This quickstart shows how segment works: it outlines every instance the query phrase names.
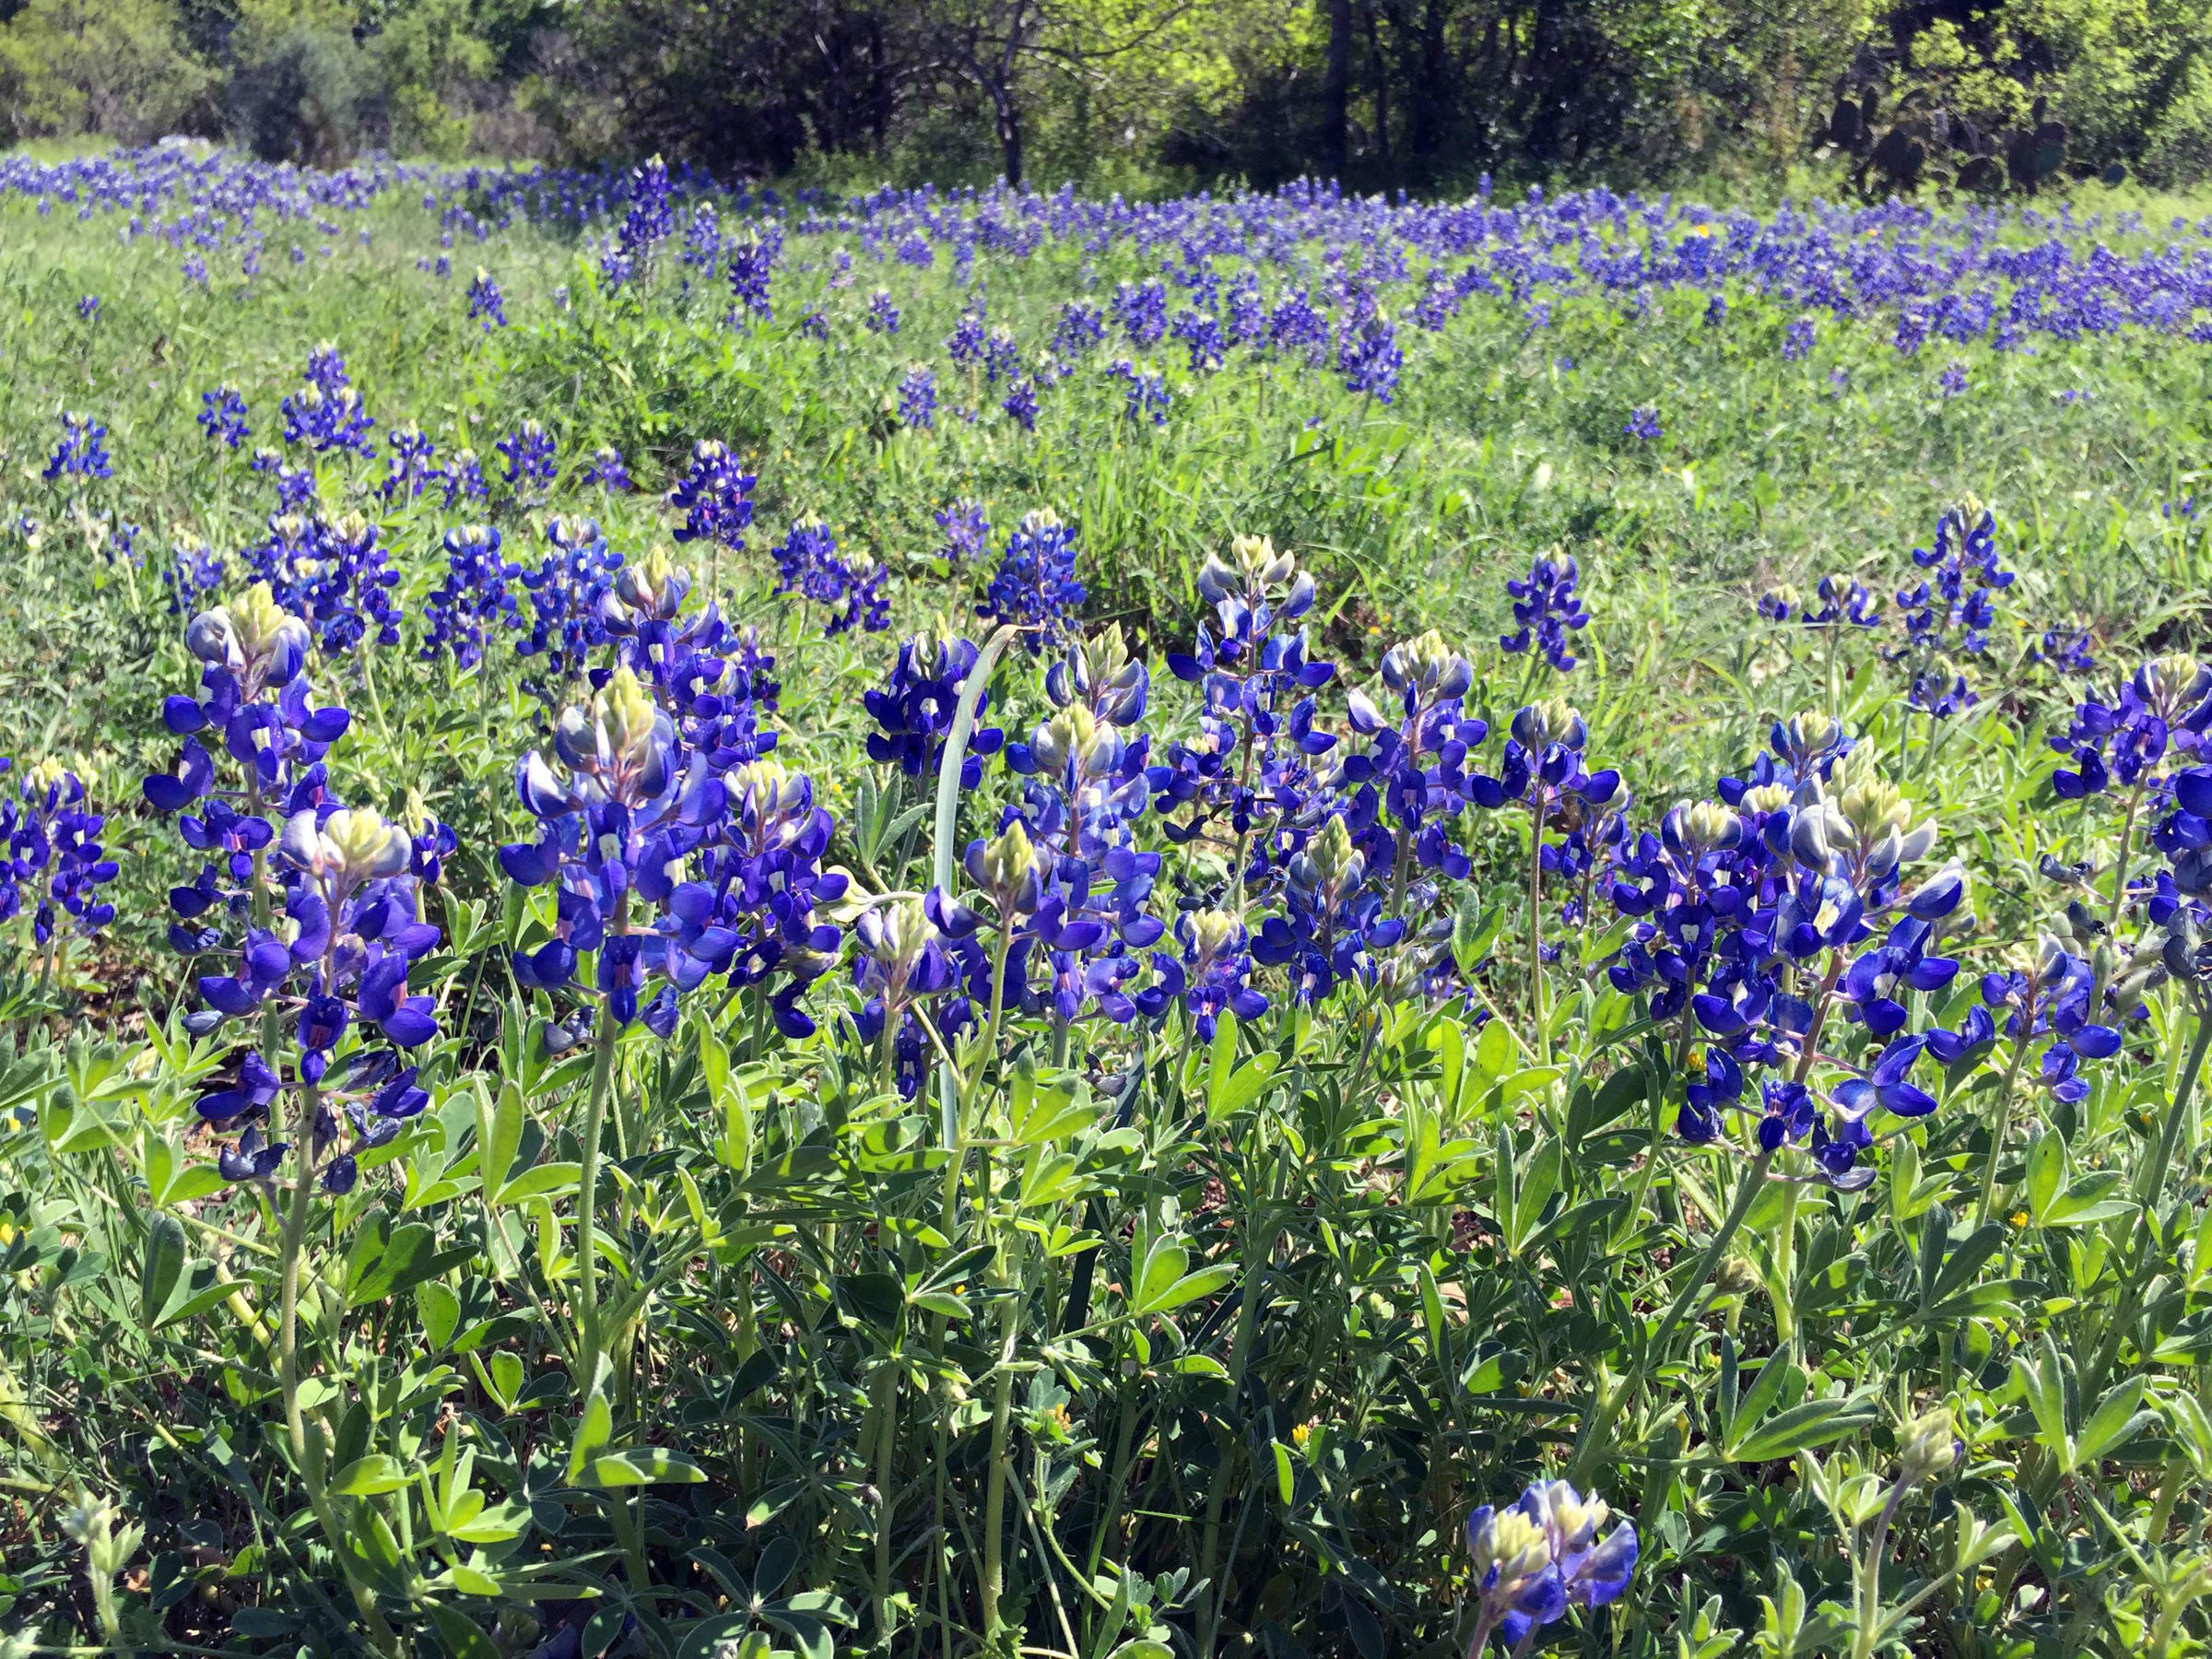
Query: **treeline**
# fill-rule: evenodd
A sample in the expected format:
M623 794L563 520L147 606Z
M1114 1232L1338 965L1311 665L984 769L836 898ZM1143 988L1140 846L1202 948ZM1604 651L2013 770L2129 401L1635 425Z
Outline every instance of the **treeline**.
M1870 191L1959 181L2012 187L2121 165L2150 183L2186 183L2212 172L2212 6L2200 0L1924 0L1887 8L1858 0L0 0L0 116L12 138L86 135L135 143L176 131L239 143L271 158L326 163L366 150L616 160L655 151L731 174L800 174L819 181L1074 181L1092 188L1331 175L1358 189L1453 190L1477 177L1657 182L1714 171L1769 177L1810 156L1841 152Z

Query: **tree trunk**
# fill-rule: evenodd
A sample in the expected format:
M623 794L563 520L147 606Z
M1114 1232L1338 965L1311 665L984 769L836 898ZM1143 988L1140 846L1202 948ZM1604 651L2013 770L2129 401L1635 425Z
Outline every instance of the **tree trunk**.
M1022 183L1024 159L1024 126L1021 111L1010 87L994 86L991 89L996 133L1002 150L1002 171L1006 185L1017 188Z
M1426 0L1423 10L1419 53L1419 71L1409 106L1409 147L1425 183L1432 180L1437 170L1436 163L1444 145L1445 111L1447 107L1446 78L1446 12L1449 0Z
M1365 7L1365 19L1371 69L1374 118L1374 148L1386 178L1391 171L1392 153L1389 129L1388 67L1382 50L1377 6L1371 3Z
M1329 30L1324 100L1323 161L1332 177L1340 182L1347 170L1352 29L1351 0L1329 0Z

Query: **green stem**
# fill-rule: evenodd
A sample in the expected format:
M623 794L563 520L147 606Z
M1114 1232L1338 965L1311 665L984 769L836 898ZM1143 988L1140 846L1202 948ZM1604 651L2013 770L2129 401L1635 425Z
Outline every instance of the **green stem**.
M1996 1100L1993 1105L1989 1125L1990 1144L1985 1159L1974 1225L1976 1230L1986 1224L1993 1206L2002 1146L2009 1128L2011 1101L2030 1037L2028 1011L2033 1005L2038 989L2031 976L2019 1017L2022 1027Z
M896 1350L887 1359L877 1380L877 1408L879 1423L875 1481L877 1495L875 1547L875 1571L877 1595L876 1642L888 1652L891 1636L891 1546L895 1515L894 1461L900 1375Z
M595 1188L605 1112L609 1093L618 1028L609 1009L602 1006L582 1149L577 1238L579 1260L579 1343L575 1381L586 1392L594 1384L601 1341L596 1292L595 1238Z
M1725 1251L1744 1221L1763 1185L1774 1153L1762 1149L1746 1166L1732 1206L1688 1278L1666 1312L1645 1348L1642 1362L1603 1394L1585 1425L1570 1479L1585 1486L1611 1428L1637 1382L1665 1361L1674 1333L1711 1280Z
M2158 1201L2176 1150L2181 1129L2189 1115L2195 1084L2208 1048L2212 1048L2212 1020L2201 1013L2159 1145L2137 1186L2136 1198L2142 1213L2136 1231L2140 1241L2139 1253L2131 1269L2126 1288L2096 1356L2082 1382L2081 1394L2091 1398L2100 1394L2126 1334L2141 1306L2143 1294L2162 1256L2162 1240L2157 1216Z
M1011 1404L1022 1298L1018 1265L1016 1262L1007 1275L1006 1299L1001 1315L1001 1342L992 1421L992 1432L983 1525L982 1619L986 1643L995 1642L1003 1629L1000 1603L1004 1582L1003 1539ZM1009 1236L1009 1246L1018 1243L1018 1235Z
M1541 853L1547 806L1541 793L1543 786L1540 781L1535 786L1538 792L1532 816L1532 839L1529 855L1527 930L1529 948L1529 998L1535 1041L1542 1063L1548 1063L1549 1043L1544 1000L1545 984L1541 957Z
M278 1379L290 1449L308 1492L311 1508L328 1540L374 1644L383 1653L397 1655L401 1651L398 1638L382 1614L370 1589L356 1580L347 1565L347 1530L342 1524L327 1495L322 1435L319 1427L311 1433L300 1395L299 1354L299 1308L305 1239L312 1212L315 1172L311 1149L319 1090L312 1084L300 1088L301 1103L292 1152L298 1170L290 1193L281 1241L278 1343Z

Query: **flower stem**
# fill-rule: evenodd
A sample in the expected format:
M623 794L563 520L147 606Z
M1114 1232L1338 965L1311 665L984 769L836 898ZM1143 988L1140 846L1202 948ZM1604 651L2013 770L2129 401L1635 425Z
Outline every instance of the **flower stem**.
M2020 1014L2021 1030L2014 1044L2013 1053L1995 1102L1992 1108L1989 1126L1990 1143L1984 1163L1974 1224L1977 1230L1987 1222L1992 1209L2002 1147L2009 1127L2011 1101L2031 1033L2031 1014L2036 995L2036 986L2031 977Z
M1665 1362L1672 1337L1693 1303L1709 1285L1725 1250L1743 1223L1764 1183L1774 1153L1763 1149L1746 1165L1731 1207L1692 1272L1644 1347L1642 1362L1618 1382L1604 1392L1588 1421L1569 1477L1581 1487L1587 1484L1591 1467L1602 1453L1605 1441L1637 1381Z
M298 1337L299 1310L305 1238L312 1211L315 1171L311 1149L319 1093L314 1085L301 1087L300 1112L292 1151L298 1169L289 1194L280 1245L278 1377L290 1449L308 1492L310 1506L329 1542L377 1651L396 1656L401 1651L399 1639L381 1612L370 1589L356 1579L347 1565L348 1534L326 1494L323 1438L319 1427L311 1432L300 1395Z
M610 1010L602 1006L582 1147L577 1238L579 1260L579 1341L575 1381L587 1392L594 1382L601 1341L596 1292L595 1238L595 1192L599 1153L618 1029Z
M1541 953L1541 854L1547 807L1539 780L1532 818L1532 834L1529 856L1527 930L1529 947L1529 999L1536 1047L1542 1063L1548 1063L1549 1046Z

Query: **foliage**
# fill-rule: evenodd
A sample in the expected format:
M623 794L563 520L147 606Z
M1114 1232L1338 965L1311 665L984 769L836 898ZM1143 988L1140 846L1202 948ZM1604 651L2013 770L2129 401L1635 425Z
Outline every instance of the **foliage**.
M0 1477L10 1498L3 1618L14 1648L135 1653L1382 1654L2193 1653L2208 1625L2204 899L2212 878L2201 422L2212 283L2190 203L2108 196L1944 217L1902 207L1747 213L1592 194L1401 209L1306 191L1141 206L1006 192L774 202L665 177L368 166L327 175L162 151L0 170L0 443L8 454L0 683L14 753L0 997ZM899 407L917 370L937 388L927 429Z

